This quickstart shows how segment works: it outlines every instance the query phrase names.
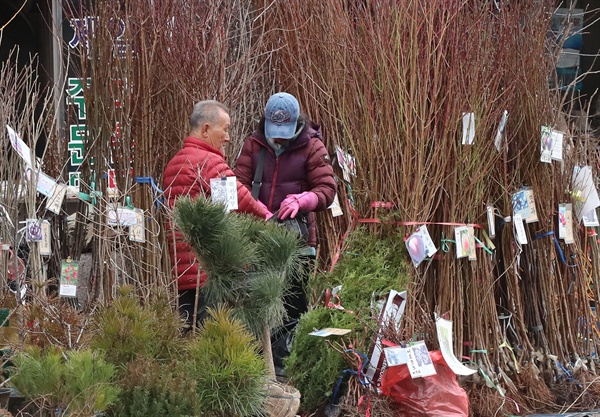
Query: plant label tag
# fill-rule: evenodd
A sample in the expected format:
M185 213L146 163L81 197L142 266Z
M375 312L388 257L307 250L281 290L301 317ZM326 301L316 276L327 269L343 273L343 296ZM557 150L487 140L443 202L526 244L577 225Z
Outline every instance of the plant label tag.
M595 227L600 226L600 223L597 214L596 209L595 209L583 216L582 220L585 227Z
M238 209L237 181L235 176L229 177L213 178L210 180L211 194L211 199L213 203L219 203L225 205L225 211L228 212Z
M31 151L29 147L10 126L6 125L7 130L9 135L9 139L13 148L22 159L27 166L31 167L32 165L31 155Z
M59 292L59 296L74 298L76 297L76 293L78 282L78 271L79 265L77 261L72 261L70 259L66 260L63 260L61 264L60 285Z
M463 113L462 122L463 127L462 134L462 145L472 145L475 137L475 115L472 111L468 113Z
M567 232L567 222L566 213L567 207L566 209L566 204L559 204L558 209L558 238L564 240L566 236Z
M40 253L40 255L45 256L51 256L51 233L50 222L47 220L43 220L41 223L42 235L42 239L38 242Z
M26 242L38 242L42 240L42 233L41 222L37 219L26 219Z
M537 222L538 220L536 205L533 190L530 188L525 188L513 194L512 198L513 208L513 213L518 214L528 223Z
M55 187L56 187L56 183L55 179L40 171L38 174L36 187L37 191L47 197L51 197L53 195Z
M457 259L467 257L471 260L476 260L475 243L474 228L471 226L459 226L454 229L455 235L456 249Z
M56 214L60 214L61 207L67 192L67 188L68 188L66 184L61 184L57 183L53 191L52 196L47 199L46 205L46 209Z
M509 114L507 110L504 110L503 114L496 133L494 144L498 152L502 151L503 139L505 135L505 128L508 117Z
M113 206L107 209L107 221L108 225L113 226L123 226L128 227L133 226L137 224L137 215L134 209L129 208L125 207L117 207Z
M146 241L145 234L145 222L144 213L142 209L136 208L134 211L136 215L136 224L129 226L129 238L131 241L143 243Z
M308 334L314 336L325 337L333 335L340 336L350 333L351 331L350 329L332 328L324 328L320 330L316 330Z
M573 171L572 186L573 191L572 196L576 218L581 220L584 214L588 213L600 206L600 198L596 189L594 175L591 166L576 166Z
M454 232L455 237L456 255L457 259L463 258L468 256L469 247L469 243L468 230L467 226L462 226L458 227L455 227Z
M328 207L331 211L332 217L337 217L343 215L343 212L340 205L337 193L336 193L334 197L334 200L332 204Z
M515 229L517 240L519 244L523 245L528 243L522 217L520 214L515 214L513 217L513 221Z
M406 349L407 359L407 365L412 379L434 375L436 372L434 365L424 341L419 341L412 344Z
M387 364L389 367L398 366L403 364L407 364L408 360L407 355L407 348L399 346L395 346L393 347L388 347L383 349L384 351Z
M553 130L551 134L552 140L552 151L551 156L552 160L556 160L561 161L563 160L563 151L564 133L559 131L555 131Z
M573 211L571 203L565 203L559 204L558 211L558 238L563 239L566 244L570 244L574 243L573 232Z
M486 208L487 213L488 227L489 237L494 239L495 235L495 210L493 206L487 206L487 210Z
M542 126L541 130L540 153L541 151L540 161L546 163L551 163L552 159L553 140L552 137L552 129L548 126Z

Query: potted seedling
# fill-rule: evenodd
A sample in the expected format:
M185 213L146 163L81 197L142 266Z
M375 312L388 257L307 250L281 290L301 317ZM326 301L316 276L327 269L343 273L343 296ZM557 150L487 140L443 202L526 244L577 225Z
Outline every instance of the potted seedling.
M202 197L195 199L183 198L178 201L173 214L176 224L186 237L197 254L201 267L208 273L208 279L202 290L209 305L225 304L233 309L233 315L241 320L262 344L262 350L271 379L275 381L275 372L271 349L271 330L282 324L285 317L283 298L289 288L289 284L294 275L299 272L302 246L299 236L276 224L245 215L225 212L223 205L215 204Z

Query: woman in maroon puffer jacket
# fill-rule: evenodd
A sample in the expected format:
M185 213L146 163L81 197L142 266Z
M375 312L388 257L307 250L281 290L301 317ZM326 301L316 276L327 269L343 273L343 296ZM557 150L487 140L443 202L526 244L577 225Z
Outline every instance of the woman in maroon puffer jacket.
M263 169L257 198L281 220L295 218L308 222L308 236L304 237L308 246L314 256L317 241L315 211L325 211L333 202L336 192L336 184L332 167L328 152L321 139L321 127L300 114L298 100L288 93L278 93L271 96L266 105L264 117L260 120L258 130L252 133L245 141L236 163L234 171L240 182L251 190L259 162L263 158ZM288 319L279 333L273 337L273 355L277 374L282 375L283 360L289 353L288 341L301 315L309 309L304 287L309 271L308 263L302 277L293 282L289 293L284 300Z

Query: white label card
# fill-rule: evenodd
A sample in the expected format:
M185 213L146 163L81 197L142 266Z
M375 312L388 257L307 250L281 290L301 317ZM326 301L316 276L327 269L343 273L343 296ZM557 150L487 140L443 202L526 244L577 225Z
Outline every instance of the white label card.
M45 256L51 256L51 229L49 220L44 220L41 222L42 234L42 240L38 242L40 253L40 255Z
M495 235L495 208L492 206L487 206L487 213L488 225L489 237L494 239Z
M406 349L407 359L407 365L412 379L417 378L435 375L436 371L434 365L424 341L418 341L411 345Z
M337 217L343 215L343 213L339 200L337 193L336 193L334 197L334 201L333 202L329 207L331 211L332 217Z
M237 181L235 176L231 177L213 178L210 181L212 203L219 203L225 205L225 211L227 212L238 209Z
M61 211L62 204L67 192L67 185L63 184L59 184L57 183L52 194L52 196L47 199L46 205L46 209L56 214L60 214L60 209Z
M475 115L472 111L468 113L463 113L462 122L463 126L462 143L464 145L472 145L475 137Z
M513 217L513 221L515 229L517 240L519 244L523 245L528 243L522 217L520 214L515 214Z
M146 241L145 234L146 227L145 226L145 222L144 213L142 209L136 208L134 211L136 215L136 224L129 227L129 238L131 241L143 243Z
M113 207L115 206L107 208L107 223L112 226L123 226L128 227L137 225L138 217L135 209L126 207Z
M408 362L406 348L398 346L396 347L388 347L384 348L385 355L388 366L392 367L393 366L398 366L404 364Z

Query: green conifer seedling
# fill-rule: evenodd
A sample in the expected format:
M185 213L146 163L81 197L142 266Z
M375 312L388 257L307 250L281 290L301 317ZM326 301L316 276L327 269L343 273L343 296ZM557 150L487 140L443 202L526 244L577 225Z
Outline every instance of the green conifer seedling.
M186 198L178 199L173 215L175 222L190 243L198 256L201 265L208 275L208 280L202 289L209 305L223 304L234 308L234 316L240 318L244 323L262 343L263 352L272 377L276 376L271 355L270 335L271 329L282 324L285 317L283 297L288 290L291 279L300 268L301 243L298 236L275 223L236 213L225 213L223 205L213 204L202 196L193 200Z

